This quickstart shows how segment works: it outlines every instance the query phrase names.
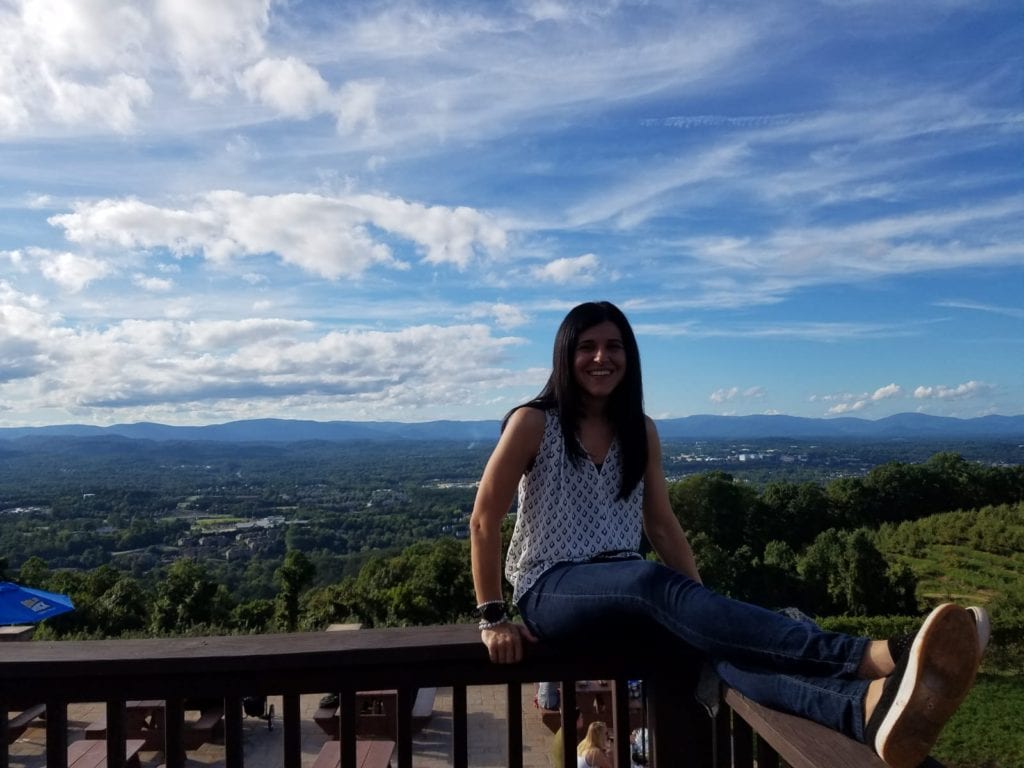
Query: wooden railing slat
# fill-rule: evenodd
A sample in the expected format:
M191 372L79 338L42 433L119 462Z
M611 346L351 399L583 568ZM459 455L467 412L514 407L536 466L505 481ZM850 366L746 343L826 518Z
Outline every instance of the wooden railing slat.
M107 764L108 768L125 768L125 746L126 732L125 719L126 715L125 702L121 700L106 702L106 722Z
M522 684L510 684L507 688L506 704L507 712L506 718L507 728L506 764L511 768L522 768L523 734L522 707Z
M240 696L229 696L224 699L224 729L225 751L225 768L243 768L244 764L243 750L242 705Z
M576 699L576 690L575 681L571 679L561 680L562 721L563 767L568 768L573 768L577 765L576 754L577 744L574 737L576 730L576 711L578 707Z
M48 698L46 703L47 709L46 736L46 761L47 768L67 768L67 703L58 699Z
M465 684L453 686L452 697L452 741L453 763L454 768L468 768L468 714L467 691Z
M281 712L283 734L284 768L301 768L302 763L301 742L301 713L300 698L298 694L285 694L282 698L282 714Z
M164 752L166 768L183 768L186 760L186 752L184 744L184 701L179 696L165 699L163 730L164 728Z
M396 703L397 707L396 718L396 726L398 757L398 768L412 768L413 764L412 755L412 713L413 703L415 699L416 689L406 686L397 688Z

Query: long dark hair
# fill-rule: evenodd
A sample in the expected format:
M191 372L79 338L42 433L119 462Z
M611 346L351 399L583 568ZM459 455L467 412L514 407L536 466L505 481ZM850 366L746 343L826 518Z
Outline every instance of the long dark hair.
M620 443L623 468L619 498L627 498L644 475L648 459L646 422L643 406L643 390L639 350L634 333L625 315L614 305L607 301L583 303L573 308L563 320L555 336L551 375L539 395L523 405L545 410L556 409L560 421L565 449L572 462L578 466L586 456L577 438L577 426L582 413L581 393L575 378L574 359L580 336L589 328L607 321L614 323L620 332L626 356L626 368L623 380L612 393L608 402L607 414ZM505 424L514 409L504 419Z

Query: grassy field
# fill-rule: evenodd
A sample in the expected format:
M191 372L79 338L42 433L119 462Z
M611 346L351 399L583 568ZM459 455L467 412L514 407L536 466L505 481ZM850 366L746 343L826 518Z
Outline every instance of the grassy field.
M972 692L943 732L933 754L948 768L1021 768L1024 764L1024 645L1020 630L1024 617L1024 549L1017 544L1024 538L1024 505L940 515L879 532L878 546L891 562L907 563L918 577L918 597L922 608L946 601L989 606L995 634Z
M1024 765L1024 730L1021 726L1021 719L1024 714L1024 682L1019 675L994 674L983 671L979 676L972 692L945 729L932 754L948 768L1019 768Z

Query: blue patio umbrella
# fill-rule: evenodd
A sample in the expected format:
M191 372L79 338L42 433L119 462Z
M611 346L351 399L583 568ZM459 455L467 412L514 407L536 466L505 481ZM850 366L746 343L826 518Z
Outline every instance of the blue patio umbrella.
M52 593L7 582L0 582L0 625L33 623L73 610L75 606L67 595Z

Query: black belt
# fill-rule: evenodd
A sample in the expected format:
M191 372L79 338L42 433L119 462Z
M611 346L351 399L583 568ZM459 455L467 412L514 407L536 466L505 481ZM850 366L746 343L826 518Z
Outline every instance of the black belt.
M644 559L640 553L634 550L610 550L598 554L588 559L587 562L603 562L619 560L625 560Z

